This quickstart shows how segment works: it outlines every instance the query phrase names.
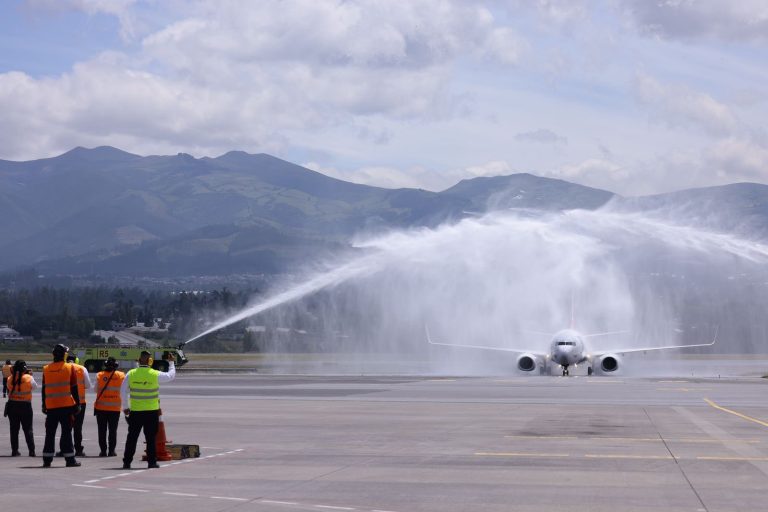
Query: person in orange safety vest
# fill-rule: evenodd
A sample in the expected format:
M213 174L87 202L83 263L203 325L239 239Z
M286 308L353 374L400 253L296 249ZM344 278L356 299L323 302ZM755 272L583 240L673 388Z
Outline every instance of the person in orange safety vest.
M19 429L23 429L30 458L35 456L35 445L33 431L32 391L38 387L37 383L23 360L17 360L13 367L13 374L7 378L8 393L7 414L10 424L10 437L12 452L12 456L19 456Z
M98 440L100 448L99 457L116 456L115 450L117 441L116 436L120 418L121 406L120 388L125 378L125 374L117 369L119 365L114 357L109 357L104 364L105 370L98 373L96 380L96 389L97 397L94 403L94 414L97 420L98 432ZM107 430L109 435L107 440Z
M62 454L65 458L67 467L77 467L81 465L76 459L72 439L72 426L74 422L74 417L79 413L80 401L78 389L77 374L73 366L64 361L69 348L61 344L57 344L52 351L53 362L47 365L43 369L42 392L43 412L46 416L45 425L46 430L43 454L43 467L50 467L54 456L56 431L61 425L61 438L60 443Z

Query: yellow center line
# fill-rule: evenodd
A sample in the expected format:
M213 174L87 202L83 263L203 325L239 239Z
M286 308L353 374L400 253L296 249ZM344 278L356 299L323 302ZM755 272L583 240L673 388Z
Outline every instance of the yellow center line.
M478 456L484 456L507 457L535 457L539 458L554 457L562 458L563 457L570 457L570 454L546 453L534 453L512 452L476 452L475 455Z
M540 439L563 440L576 440L599 441L618 441L641 442L662 442L695 443L721 443L721 441L716 439L692 438L641 438L619 437L597 437L557 436L512 435L505 435L504 438L515 439ZM756 444L762 442L759 440L747 439L729 441L739 443Z
M727 461L753 461L768 462L768 457L729 457L707 456L700 456L695 458L698 460Z
M763 426L768 427L768 423L760 420L726 408L718 405L714 402L704 397L704 401L714 408L734 415L746 420L759 424Z
M644 459L655 460L672 460L675 458L670 455L661 455L657 456L653 455L632 455L610 454L585 454L584 457L587 458L615 459L636 459L640 460Z

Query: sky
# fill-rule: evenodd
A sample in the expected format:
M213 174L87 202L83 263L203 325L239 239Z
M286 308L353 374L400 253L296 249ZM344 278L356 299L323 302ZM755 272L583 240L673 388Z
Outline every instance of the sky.
M530 172L634 196L737 182L768 182L768 3L763 0L409 0L6 0L0 3L0 160L28 160L55 156L73 148L109 145L140 155L187 153L214 157L232 150L271 154L340 179L379 186L443 190L466 178Z

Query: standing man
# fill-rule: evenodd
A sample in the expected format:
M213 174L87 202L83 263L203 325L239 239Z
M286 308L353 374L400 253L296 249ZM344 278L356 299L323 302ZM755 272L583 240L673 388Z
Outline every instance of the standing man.
M9 391L7 415L10 423L10 437L12 452L12 456L19 456L19 428L23 429L30 458L35 456L35 445L33 431L32 391L38 387L37 383L23 360L17 360L13 368L13 374L7 380Z
M73 367L64 360L69 349L65 345L57 344L52 351L53 357L53 362L43 367L42 393L43 411L46 415L45 426L46 432L43 453L43 467L50 467L55 453L55 439L57 428L61 425L61 439L60 443L62 454L65 458L67 467L78 467L82 465L76 460L72 439L72 423L78 412L80 401L76 373Z
M13 367L10 360L6 360L4 365L2 367L3 389L3 398L5 398L7 394L8 389L6 380L11 376Z
M175 367L174 356L169 353L167 359L169 366L168 372L161 372L151 368L151 353L142 350L139 360L139 367L129 371L121 386L120 393L125 415L128 421L128 433L124 450L123 469L129 469L134 455L139 434L143 428L146 445L148 468L158 468L156 457L156 436L158 428L160 411L159 384L172 381L175 377Z
M74 416L73 432L75 453L76 456L85 457L84 449L82 445L82 428L84 420L86 408L86 389L91 389L92 386L88 371L85 367L76 363L76 356L70 353L66 358L68 363L72 366L77 378L78 393L80 398L79 405L79 413ZM64 449L60 442L60 451L55 455L62 456Z
M97 382L96 389L97 397L94 403L94 413L97 419L98 433L98 440L100 448L99 457L116 456L115 450L116 446L116 434L119 422L121 407L120 389L125 378L125 374L117 369L119 365L114 357L109 357L105 362L105 370L97 374ZM107 443L107 429L109 434Z

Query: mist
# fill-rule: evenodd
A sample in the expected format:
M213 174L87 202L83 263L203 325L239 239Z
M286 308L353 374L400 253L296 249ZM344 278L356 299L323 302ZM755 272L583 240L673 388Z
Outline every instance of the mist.
M428 345L424 328L439 342L546 351L550 333L572 326L584 334L616 331L623 333L590 339L592 349L612 349L709 342L715 330L720 330L716 353L754 354L764 351L767 330L760 306L766 303L768 277L762 267L768 258L768 245L671 221L649 213L623 212L608 207L597 211L575 210L553 213L524 210L497 212L432 229L408 230L356 241L356 250L321 269L312 269L235 314L216 323L194 339L246 318L253 325L285 326L302 332L301 337L262 339L262 349L271 352L313 352L335 354L347 364L359 364L360 371L494 374L514 372L515 355Z

